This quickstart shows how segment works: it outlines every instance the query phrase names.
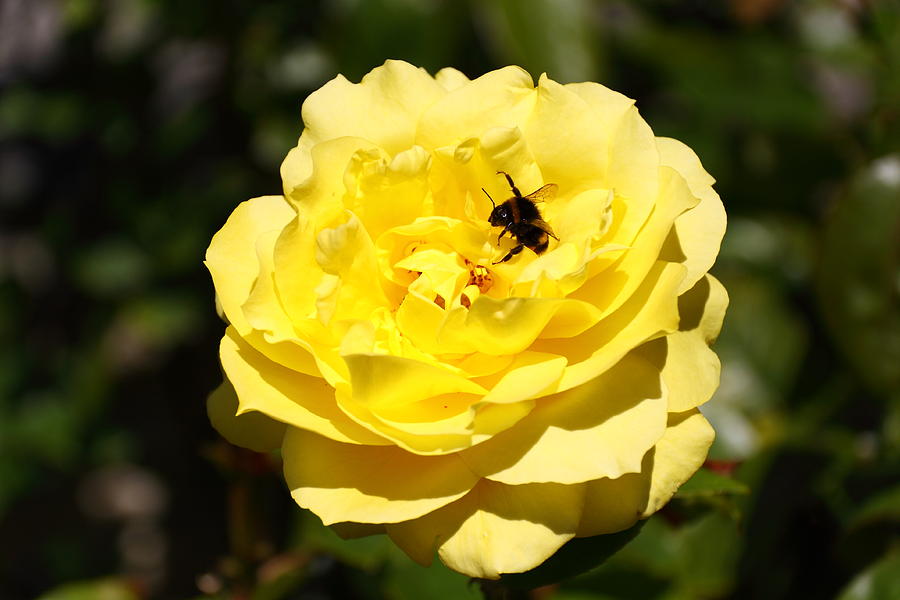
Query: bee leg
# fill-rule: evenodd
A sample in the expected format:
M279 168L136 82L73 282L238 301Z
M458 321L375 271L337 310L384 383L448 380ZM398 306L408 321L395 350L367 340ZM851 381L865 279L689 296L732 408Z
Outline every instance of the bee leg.
M501 260L491 263L495 265L505 262L509 260L514 256L520 253L524 248L524 244L519 244L511 249Z
M510 225L508 223L500 233L498 237L497 243L499 244L503 236L509 231Z
M516 197L520 197L521 193L520 192L514 183L510 175L504 171L497 171L497 174L501 174L505 177L509 184L511 189Z

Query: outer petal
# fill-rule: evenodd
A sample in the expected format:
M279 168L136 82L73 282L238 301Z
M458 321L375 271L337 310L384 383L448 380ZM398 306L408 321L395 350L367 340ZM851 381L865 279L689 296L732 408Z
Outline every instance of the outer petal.
M603 129L608 137L603 147L608 153L605 175L606 183L603 187L613 189L618 198L613 210L623 217L617 217L616 234L612 242L628 244L646 220L661 184L656 171L659 164L659 156L654 136L650 128L633 105L634 101L601 85L589 82L565 85L567 89L573 91L592 107L599 127Z
M695 206L698 201L692 194L685 181L675 170L668 167L660 167L659 195L652 213L634 240L631 248L627 251L611 266L594 277L570 296L592 302L603 311L604 315L611 313L628 300L635 291L642 283L655 262L660 259L660 252L676 218L687 210ZM614 238L618 239L619 234L614 234Z
M472 577L496 579L503 573L524 572L539 565L573 536L582 506L583 486L568 486L557 484L538 484L510 486L483 480L463 499L416 520L386 526L388 534L412 558L423 564L430 564L436 545L441 560L452 569Z
M450 92L429 108L422 116L416 142L426 148L439 148L444 146L455 145L464 140L480 136L487 129L493 127L520 127L525 121L532 108L536 96L533 82L529 74L519 67L510 66L490 72Z
M545 389L558 382L564 371L567 360L562 356L527 351L515 356L508 370L498 378L490 377L491 383L485 381L481 382L489 391L483 398L484 403L509 404L535 397L542 394Z
M556 183L572 195L584 189L605 187L611 134L616 128L571 89L542 75L539 82L536 103L525 130L526 138L546 181Z
M418 361L395 356L367 354L355 354L344 357L350 371L354 400L373 408L394 408L439 395L459 392L471 394L483 394L487 391L479 385L448 369L426 364Z
M586 484L587 491L582 519L578 529L578 537L585 537L620 531L629 527L638 519L648 517L668 502L680 486L691 477L704 461L715 434L711 427L697 409L683 413L671 414L666 432L656 445L655 450L646 457L640 474L624 476L618 479L602 479Z
M471 446L472 442L474 411L470 408L478 399L478 395L454 393L434 397L422 402L402 407L397 411L381 408L377 412L354 398L346 384L338 384L336 398L341 409L359 424L394 443L409 452L422 455L440 455L453 453ZM422 419L422 414L442 414L433 420Z
M238 399L233 387L229 382L225 381L214 391L210 395L207 400L207 411L209 419L216 430L231 443L258 452L264 452L274 450L281 446L285 430L285 425L259 412L247 412L237 416Z
M220 231L214 236L206 253L205 263L211 274L219 301L230 323L243 335L249 332L251 328L244 316L241 307L247 299L259 272L256 245L258 239L264 232L281 230L296 214L282 196L266 196L252 199L242 203L234 210Z
M669 412L681 412L692 409L709 400L719 385L720 363L718 357L709 347L719 332L728 302L728 296L723 286L711 276L707 275L679 298L679 310L681 317L679 330L640 348L637 352L660 367L669 392Z
M686 181L692 193L701 200L699 204L676 219L675 224L675 234L668 239L663 250L664 256L676 256L680 253L685 258L681 261L689 270L680 291L688 290L715 262L726 227L726 216L723 204L712 186L715 181L703 168L698 157L687 145L670 138L657 138L657 144L660 154L661 163L677 170Z
M659 373L650 363L633 356L628 356L606 374L588 383L558 395L545 398L529 415L510 429L460 454L475 472L490 479L512 485L536 482L578 483L605 477L615 478L625 473L640 471L642 458L663 434L666 426L666 397L660 381Z
M414 519L439 508L465 495L477 482L477 478L456 455L422 457L395 447L373 447L338 443L318 435L295 428L289 428L284 439L283 452L285 477L294 498L301 507L308 508L318 515L326 525L346 521L362 523L390 523Z
M662 334L677 330L679 319L675 291L683 276L684 267L671 263L658 262L651 270L643 284L620 309L581 335L569 340L541 340L533 346L533 350L565 355L569 358L569 364L555 391L564 391L592 379L611 367L635 347Z
M413 146L419 117L425 109L446 94L446 90L424 71L402 61L389 60L367 74L359 84L352 84L340 75L309 96L303 105L302 116L310 144L345 136L356 136L370 140L392 155Z
M442 69L435 74L435 80L448 91L452 91L461 87L471 81L465 74L454 68L448 67Z
M294 426L304 428L343 442L370 444L387 444L388 442L356 424L337 408L334 398L334 391L324 380L292 371L267 359L242 340L233 327L229 327L220 345L220 358L226 374L234 386L240 402L239 414L251 411L259 411L272 418Z

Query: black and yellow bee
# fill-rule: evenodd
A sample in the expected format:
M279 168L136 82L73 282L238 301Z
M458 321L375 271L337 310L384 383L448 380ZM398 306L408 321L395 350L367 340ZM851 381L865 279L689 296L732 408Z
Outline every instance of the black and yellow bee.
M498 237L498 244L507 231L518 243L500 260L492 264L498 264L509 260L527 247L538 255L546 251L550 236L558 240L549 224L544 221L535 202L549 199L554 196L559 186L553 183L547 184L527 195L523 196L508 173L501 171L496 172L505 176L514 195L500 205L496 205L487 191L482 188L494 207L489 217L489 223L497 228L502 225L503 229Z

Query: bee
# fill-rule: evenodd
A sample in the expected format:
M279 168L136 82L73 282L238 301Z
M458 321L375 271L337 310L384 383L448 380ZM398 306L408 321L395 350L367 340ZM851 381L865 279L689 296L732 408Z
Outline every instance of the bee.
M527 195L523 196L508 173L501 171L496 172L505 176L514 195L497 206L487 191L482 188L494 207L489 217L489 222L492 226L504 228L498 237L498 244L507 231L518 243L500 260L491 264L499 264L507 261L527 247L538 255L546 251L549 243L549 237L559 240L548 223L544 221L535 202L552 198L559 187L553 183L547 184Z

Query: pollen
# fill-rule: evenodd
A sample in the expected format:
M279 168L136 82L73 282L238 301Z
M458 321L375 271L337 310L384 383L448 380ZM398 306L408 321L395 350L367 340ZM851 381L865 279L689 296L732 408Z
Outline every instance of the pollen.
M493 275L485 266L479 265L475 265L466 259L466 264L470 270L470 276L466 285L474 285L478 287L481 293L485 293L493 286Z

